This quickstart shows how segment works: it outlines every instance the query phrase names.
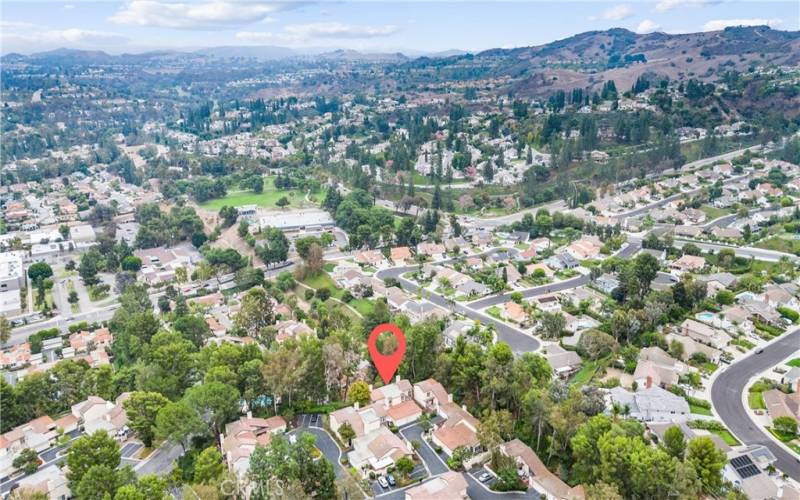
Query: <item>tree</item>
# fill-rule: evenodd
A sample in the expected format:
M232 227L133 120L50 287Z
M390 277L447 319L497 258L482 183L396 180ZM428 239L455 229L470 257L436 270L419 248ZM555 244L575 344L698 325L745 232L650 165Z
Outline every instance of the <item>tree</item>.
M277 206L282 209L289 205L290 203L289 199L285 196L282 197L276 201L276 206Z
M194 483L206 484L210 484L221 476L224 471L224 467L222 461L222 456L216 447L212 446L203 450L198 456L195 462L194 479Z
M133 255L127 255L121 262L121 268L126 271L134 272L138 272L142 266L142 259Z
M314 243L309 248L305 261L306 270L310 276L317 276L322 273L324 264L324 253L322 249L318 244Z
M68 303L73 304L73 305L78 303L79 301L79 297L77 292L78 291L72 290L68 293L68 297L67 299Z
M173 327L186 339L192 342L198 348L203 346L205 342L211 335L210 327L203 317L191 314L179 317L173 324Z
M90 286L98 283L97 274L101 268L103 256L96 248L92 248L81 255L78 271L81 278L85 284Z
M792 436L796 436L798 427L797 420L790 416L781 416L773 419L773 425L776 431L785 434Z
M114 470L119 466L121 457L119 445L105 430L99 430L92 434L84 435L74 441L69 450L66 461L68 467L67 478L71 489L75 491L88 470L96 466L102 466Z
M25 448L15 457L12 463L13 467L24 472L26 474L31 474L37 470L39 466L39 458L37 452L30 448Z
M617 350L619 346L615 339L611 335L599 330L590 330L583 333L578 342L577 348L580 354L592 360L596 360L600 358L604 357Z
M403 478L407 478L413 471L415 466L413 461L409 458L404 456L397 460L395 464L395 469Z
M701 483L703 491L712 495L717 493L720 489L722 485L722 476L721 472L727 461L726 455L715 447L715 443L708 437L702 436L690 440L687 447L686 458L686 462L691 465L697 473Z
M244 331L248 336L257 337L262 334L265 328L275 323L272 300L263 288L259 287L257 288L252 288L246 292L242 299L240 310L236 314L234 318L234 325Z
M51 267L47 263L41 262L37 262L30 265L28 269L28 276L34 284L38 287L44 280L49 278L53 276L53 272Z
M615 485L603 482L602 480L586 486L586 500L623 500L623 498L620 494L618 489Z
M684 454L686 450L686 443L682 430L677 426L672 426L665 431L664 438L664 446L667 452L673 457L683 460Z
M351 440L356 437L356 434L349 422L345 422L338 428L338 433L343 443L350 447Z
M566 327L566 321L564 315L560 313L556 313L542 312L540 319L540 323L539 328L545 338L556 339L560 337Z
M146 475L141 477L134 483L123 485L118 488L113 500L166 500L171 497L168 492L166 479L153 475Z
M160 410L169 404L169 400L159 393L151 392L136 391L130 394L130 397L124 401L123 406L128 416L129 426L136 434L146 447L152 447L153 440L155 436L156 419Z
M193 434L200 433L203 429L204 425L198 414L194 409L190 407L186 401L182 400L177 402L172 402L164 406L158 413L156 420L155 435L160 439L168 440L179 443L184 451L186 451L186 445Z
M285 436L274 436L269 447L257 447L250 457L249 477L256 483L268 488L278 480L283 484L290 483L298 483L305 497L324 498L337 498L337 494L334 473L332 464L324 458L315 459L315 439L313 435L306 433L301 433L293 445Z
M207 423L209 430L216 436L222 432L224 424L234 417L239 409L239 391L234 387L218 382L210 382L194 386L187 391L185 397L187 402Z
M10 339L12 327L10 322L4 315L0 317L0 344L4 344Z
M75 488L70 488L74 495L81 500L103 500L107 498L113 498L118 488L123 485L119 483L125 478L122 474L118 474L115 469L105 464L91 466Z
M491 451L502 443L507 441L513 437L513 432L514 420L512 414L507 410L498 410L496 411L491 411L486 414L478 425L477 437L482 447L486 450Z
M361 406L365 406L369 404L371 399L371 392L367 383L363 379L355 382L348 388L347 395L347 401L352 404L358 402Z

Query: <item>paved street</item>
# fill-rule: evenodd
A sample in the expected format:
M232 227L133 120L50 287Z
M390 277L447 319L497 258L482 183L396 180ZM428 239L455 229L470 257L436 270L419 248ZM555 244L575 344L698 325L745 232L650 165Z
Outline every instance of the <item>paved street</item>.
M777 459L776 467L796 480L800 480L800 459L775 442L751 420L742 400L742 396L749 379L779 363L800 347L800 329L785 334L768 346L759 354L753 353L729 366L716 378L711 388L711 397L714 409L722 421L735 436L746 445L761 444L767 446Z
M705 252L711 251L716 252L723 249L733 249L736 256L772 262L776 262L785 257L794 262L800 261L800 257L795 255L776 251L752 247L741 247L730 245L726 245L689 240L679 239L674 239L674 246L680 248L689 243L693 244Z
M136 474L140 476L151 474L155 474L161 476L168 474L173 468L173 464L183 453L181 445L166 442L158 449L153 451L151 455L134 467Z
M442 459L435 452L427 441L422 437L422 428L417 424L413 424L400 430L400 434L406 439L410 441L416 440L421 442L422 444L418 451L421 458L425 463L432 476L438 475L447 472L448 468Z

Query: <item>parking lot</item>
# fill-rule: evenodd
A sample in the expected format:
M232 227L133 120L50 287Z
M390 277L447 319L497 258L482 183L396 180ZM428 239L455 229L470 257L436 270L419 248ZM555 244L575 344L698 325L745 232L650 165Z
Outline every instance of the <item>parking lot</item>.
M371 482L371 488L375 496L382 495L397 490L401 489L397 484L393 487L390 483L387 488L382 487L377 479ZM409 476L410 480L421 479L427 477L427 471L423 463L419 462L415 467ZM397 475L392 473L396 480Z
M496 476L490 473L483 467L475 467L466 472L471 476L480 483L484 484L487 488L491 488L491 487L497 480Z

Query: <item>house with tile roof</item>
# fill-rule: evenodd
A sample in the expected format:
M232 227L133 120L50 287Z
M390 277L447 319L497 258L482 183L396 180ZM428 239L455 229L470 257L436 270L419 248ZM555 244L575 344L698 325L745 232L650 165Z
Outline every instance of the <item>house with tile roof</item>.
M274 435L285 432L287 428L287 423L280 415L267 418L255 418L248 412L247 416L226 424L224 433L220 435L220 446L228 467L232 471L240 478L244 478L248 472L250 456L257 446L267 446Z

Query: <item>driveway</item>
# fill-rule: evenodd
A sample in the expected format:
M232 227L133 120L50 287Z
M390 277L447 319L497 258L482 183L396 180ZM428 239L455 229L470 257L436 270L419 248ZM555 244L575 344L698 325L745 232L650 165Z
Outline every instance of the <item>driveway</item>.
M800 328L779 337L776 341L764 347L760 354L753 353L728 366L715 380L711 388L711 397L714 410L731 432L745 445L764 445L778 458L774 466L795 480L800 480L800 462L796 455L788 451L769 436L751 419L743 402L743 393L747 384L751 378L783 361L790 353L797 350L800 345Z
M316 439L316 445L328 461L332 463L337 477L341 477L348 473L343 468L340 462L342 456L342 452L337 444L324 428L321 427L322 420L322 416L318 414L318 419L316 423L312 423L311 415L301 414L298 418L298 427L288 433L293 434L300 432L306 432L314 435Z
M429 470L432 477L446 472L449 470L446 464L440 456L434 451L429 443L422 436L422 429L417 423L401 429L400 433L406 440L411 441L416 440L422 443L417 452Z

